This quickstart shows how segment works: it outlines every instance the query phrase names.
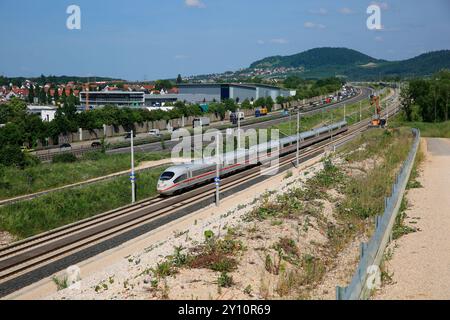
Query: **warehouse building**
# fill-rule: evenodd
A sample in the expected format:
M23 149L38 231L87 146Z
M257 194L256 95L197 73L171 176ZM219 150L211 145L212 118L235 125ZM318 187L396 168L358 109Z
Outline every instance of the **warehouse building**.
M187 103L220 102L229 99L239 102L246 100L254 101L260 98L266 98L270 96L275 101L278 96L288 97L295 94L295 92L277 87L273 86L258 84L215 83L211 84L182 84L178 85L179 94L145 94L144 92L116 91L89 92L89 108L108 105L116 105L124 107L140 107L161 106L167 103L173 103L177 101L182 101ZM87 103L87 92L80 92L80 103L83 108Z
M80 102L81 106L86 106L87 104L91 107L103 106L108 105L114 105L132 107L143 107L145 103L145 96L144 92L118 91L96 91L94 92L90 91L88 96L86 91L80 92Z
M292 95L292 91L273 86L258 84L246 84L226 83L224 84L179 84L179 95L187 94L204 95L206 101L222 101L226 99L232 99L236 101L252 100L256 100L262 97L265 98L270 96L274 100L279 96L288 97Z

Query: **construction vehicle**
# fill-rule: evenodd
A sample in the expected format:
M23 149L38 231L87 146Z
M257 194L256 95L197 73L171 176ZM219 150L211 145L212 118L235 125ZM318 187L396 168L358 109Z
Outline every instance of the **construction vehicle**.
M370 102L371 106L375 108L375 113L373 117L371 122L370 127L379 127L383 128L386 124L386 119L381 118L381 114L380 97L377 95L371 95L370 98Z
M267 107L261 107L263 108L258 108L255 112L255 117L257 117L266 116L268 113L268 111Z

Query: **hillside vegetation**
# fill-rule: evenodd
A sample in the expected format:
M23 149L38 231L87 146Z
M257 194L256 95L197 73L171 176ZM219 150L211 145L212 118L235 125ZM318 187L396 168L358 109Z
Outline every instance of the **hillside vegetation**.
M303 67L304 71L298 74L304 78L317 78L328 77L337 75L347 77L353 80L371 80L383 78L430 76L442 69L450 68L450 50L444 50L426 53L413 58L401 61L388 61L374 58L355 50L344 48L335 48L326 47L312 49L297 54L286 56L272 56L255 62L250 65L250 69L261 68L265 69L282 67L289 68L298 68Z

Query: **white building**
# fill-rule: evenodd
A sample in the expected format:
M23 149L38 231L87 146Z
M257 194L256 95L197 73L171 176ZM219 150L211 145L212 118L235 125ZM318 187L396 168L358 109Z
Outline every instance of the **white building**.
M27 109L29 113L33 114L37 114L41 117L42 121L50 122L50 121L54 120L56 112L58 108L54 106L27 106Z

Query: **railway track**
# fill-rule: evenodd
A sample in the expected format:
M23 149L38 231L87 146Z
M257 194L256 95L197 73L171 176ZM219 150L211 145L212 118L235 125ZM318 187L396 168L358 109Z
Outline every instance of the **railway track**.
M17 279L23 277L27 278L35 271L40 274L33 277L36 281L45 277L39 270L50 264L77 253L91 248L142 226L161 221L162 225L170 220L172 216L177 216L181 211L183 215L190 213L195 206L206 202L213 203L215 188L214 184L207 184L198 188L170 198L158 197L142 201L133 205L117 209L23 240L0 249L0 297L17 290L19 284L10 285ZM302 162L314 157L337 145L341 145L352 139L367 128L368 119L348 127L348 131L341 130L331 141L328 137L320 136L302 143ZM222 179L221 190L222 196L232 194L244 185L251 184L264 176L260 173L274 169L257 166ZM280 151L281 158L279 162L280 172L284 171L291 167L295 154L296 146L295 144ZM396 113L397 109L392 109L391 114Z

